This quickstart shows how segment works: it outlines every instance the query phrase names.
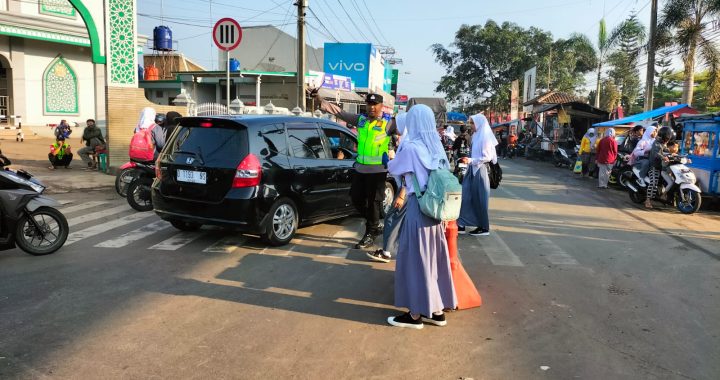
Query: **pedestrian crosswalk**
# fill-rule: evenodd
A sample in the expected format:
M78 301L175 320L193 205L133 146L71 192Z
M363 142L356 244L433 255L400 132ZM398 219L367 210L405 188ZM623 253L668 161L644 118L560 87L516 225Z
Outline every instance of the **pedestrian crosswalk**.
M76 201L70 200L61 201L60 211L68 218L70 232L65 247L81 243L81 247L90 247L102 249L146 249L152 251L174 251L191 249L197 252L220 254L232 253L249 244L252 248L263 247L253 252L262 254L285 255L306 255L310 252L329 259L365 260L365 255L351 248L362 234L363 226L359 219L347 219L338 223L316 226L300 231L298 237L285 247L265 247L257 238L230 231L207 227L197 231L178 231L168 222L160 219L152 212L138 212L130 208L123 199L109 200ZM493 226L493 232L488 236L477 237L466 235L459 237L460 256L469 260L481 254L479 265L487 264L501 267L518 268L541 263L566 266L580 266L578 260L564 250L549 237L542 235L535 237L535 247L546 253L539 256L529 251L512 238L512 233L501 226Z

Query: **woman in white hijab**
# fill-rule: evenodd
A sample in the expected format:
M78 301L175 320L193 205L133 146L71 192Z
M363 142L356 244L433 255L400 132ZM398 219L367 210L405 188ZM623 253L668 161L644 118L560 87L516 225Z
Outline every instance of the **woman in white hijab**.
M631 154L630 164L639 169L638 181L637 181L640 186L645 187L646 183L645 178L650 170L650 163L648 156L657 135L657 129L656 125L648 125L641 139Z
M586 132L581 141L580 148L578 154L580 157L583 164L582 169L582 175L584 176L589 174L592 177L596 168L595 163L595 159L597 144L598 140L594 128L589 128Z
M459 233L464 234L466 226L472 226L477 227L469 234L477 236L489 236L489 198L490 188L489 181L488 162L497 163L497 152L495 148L498 142L494 135L486 118L483 114L478 114L471 117L474 127L471 145L471 157L461 159L464 163L468 163L472 166L462 181L462 203L458 225Z
M151 107L145 107L141 112L139 120L134 131L136 133L141 130L149 128L155 124L154 120L156 115L156 111Z
M405 207L406 214L401 226L398 239L398 249L395 273L395 306L409 309L407 313L386 319L393 326L419 329L423 328L423 322L439 326L447 325L442 309L456 309L457 301L451 274L448 249L443 227L440 221L430 218L421 212L415 192L425 191L431 170L448 167L445 153L435 126L435 119L432 110L424 105L416 105L407 113L407 135L402 142L395 158L388 163L388 170L391 175L404 177L407 195Z

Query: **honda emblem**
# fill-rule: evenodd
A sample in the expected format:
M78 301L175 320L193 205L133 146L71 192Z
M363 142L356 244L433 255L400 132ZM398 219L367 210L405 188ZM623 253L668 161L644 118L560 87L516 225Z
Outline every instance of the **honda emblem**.
M188 164L188 165L193 163L194 162L194 158L190 157L186 159L186 164Z

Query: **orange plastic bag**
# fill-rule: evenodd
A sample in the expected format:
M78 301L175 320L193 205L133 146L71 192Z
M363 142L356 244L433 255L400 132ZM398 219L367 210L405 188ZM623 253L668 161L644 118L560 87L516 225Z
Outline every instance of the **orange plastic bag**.
M456 221L451 221L446 223L446 227L445 232L448 245L451 270L458 304L459 310L482 306L482 299L478 291L467 273L464 269L459 259L457 245L458 229Z

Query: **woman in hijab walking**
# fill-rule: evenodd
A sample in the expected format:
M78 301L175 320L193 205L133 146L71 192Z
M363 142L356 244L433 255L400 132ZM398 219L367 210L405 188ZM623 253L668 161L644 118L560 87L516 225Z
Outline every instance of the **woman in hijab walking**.
M578 153L580 157L583 164L582 171L582 175L584 176L589 174L592 178L595 168L595 159L597 143L597 139L594 128L589 128L583 137L581 141L581 145Z
M615 139L616 132L613 128L609 128L605 133L605 137L599 142L597 150L597 158L596 158L599 170L598 177L598 188L602 188L607 189L610 174L613 166L617 158L618 145Z
M498 142L494 135L486 118L483 114L478 114L471 117L474 127L471 145L471 156L460 160L465 163L470 164L470 168L463 180L462 187L462 201L460 215L458 222L458 229L460 234L466 233L466 226L472 226L477 227L470 234L476 236L489 236L489 202L490 186L488 168L488 162L497 163L497 153L495 148Z
M396 157L387 164L390 175L403 177L406 185L405 217L400 228L395 275L395 306L409 309L407 313L386 319L393 326L418 329L423 328L423 322L445 327L446 323L443 309L456 309L457 302L449 260L449 253L442 223L423 214L420 209L415 192L421 193L426 188L431 170L448 167L443 147L436 129L434 115L431 109L424 105L416 105L408 112L407 121L408 132L397 153Z

